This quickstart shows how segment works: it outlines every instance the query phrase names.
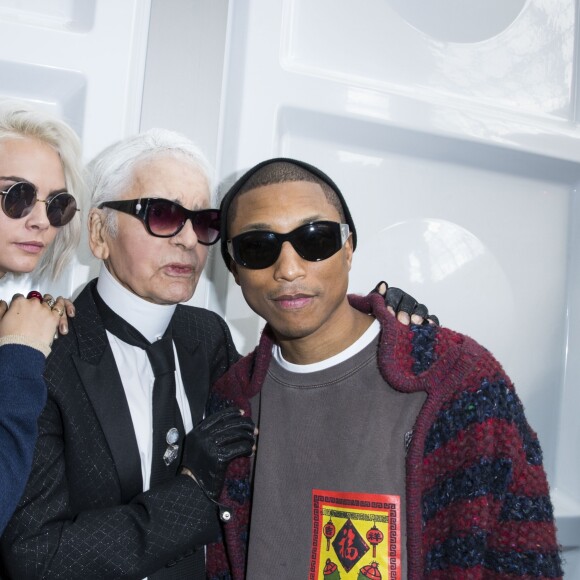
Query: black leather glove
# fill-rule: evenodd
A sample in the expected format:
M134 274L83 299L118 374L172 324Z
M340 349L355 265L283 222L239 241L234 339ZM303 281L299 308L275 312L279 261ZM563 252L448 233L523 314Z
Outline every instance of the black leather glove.
M380 294L384 297L386 305L392 307L396 315L400 312L406 312L410 316L417 315L423 318L422 324L429 324L430 322L439 325L439 320L437 316L432 314L430 315L426 306L417 302L415 298L398 288L394 287L389 287L385 281L380 281L373 291Z
M223 486L227 466L232 459L243 456L250 456L255 442L253 421L249 418L241 415L239 410L234 408L227 408L206 418L195 427L185 438L182 462L182 466L188 469L194 476L200 486L212 500L216 500Z

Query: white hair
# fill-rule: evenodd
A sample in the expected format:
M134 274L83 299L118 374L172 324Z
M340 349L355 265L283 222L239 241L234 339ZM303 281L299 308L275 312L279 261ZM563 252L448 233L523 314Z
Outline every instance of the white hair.
M78 137L71 127L57 117L31 107L28 103L11 100L0 100L0 141L29 138L37 140L51 147L58 154L62 164L67 192L75 197L78 207L82 208L86 190L84 178L84 170L81 157L81 145ZM40 260L33 272L35 276L47 275L53 279L57 277L73 256L80 238L81 226L80 211L79 215L74 217L68 224L58 229L57 235Z
M205 176L212 196L214 178L213 169L203 152L189 139L182 134L164 129L154 128L142 133L124 139L108 147L90 162L88 169L89 185L91 193L91 208L96 208L102 203L119 199L130 186L135 176L135 171L143 161L153 158L168 156L182 159ZM106 209L107 213L105 226L111 235L115 237L117 230L116 212Z

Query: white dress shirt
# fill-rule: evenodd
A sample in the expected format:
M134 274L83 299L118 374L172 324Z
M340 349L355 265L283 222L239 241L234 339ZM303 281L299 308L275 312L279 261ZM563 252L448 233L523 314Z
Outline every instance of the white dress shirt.
M146 353L143 349L128 344L106 331L122 382L129 408L140 455L143 484L143 491L149 490L153 441L152 399L154 379L154 375ZM160 339L164 334L174 313L176 305L160 305L151 303L142 299L125 288L111 275L103 264L97 284L97 291L105 303L151 342ZM186 433L193 428L189 404L182 381L177 354L174 346L174 352L176 371L176 397L183 421Z

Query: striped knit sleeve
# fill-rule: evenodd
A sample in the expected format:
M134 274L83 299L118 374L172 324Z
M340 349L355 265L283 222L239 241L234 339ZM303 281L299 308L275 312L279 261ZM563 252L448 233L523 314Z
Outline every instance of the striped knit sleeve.
M547 479L542 460L542 451L536 434L527 422L522 404L510 380L490 354L482 348L478 360L454 394L439 410L427 434L423 462L424 485L422 499L424 574L430 579L471 578L478 579L561 578L562 570Z

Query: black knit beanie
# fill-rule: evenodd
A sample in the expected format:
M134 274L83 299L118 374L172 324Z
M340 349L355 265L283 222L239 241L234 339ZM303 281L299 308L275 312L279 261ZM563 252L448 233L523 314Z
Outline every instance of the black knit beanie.
M356 249L357 239L356 229L346 202L340 190L330 177L317 168L305 162L289 158L274 158L261 162L250 169L237 180L228 191L223 198L220 206L221 218L221 230L220 244L222 256L227 267L231 270L231 258L227 249L228 234L227 229L227 217L230 206L233 200L238 194L249 179L258 171L268 165L275 163L287 163L295 165L305 170L325 183L334 191L340 202L344 213L346 222L349 226L352 235L353 249Z

